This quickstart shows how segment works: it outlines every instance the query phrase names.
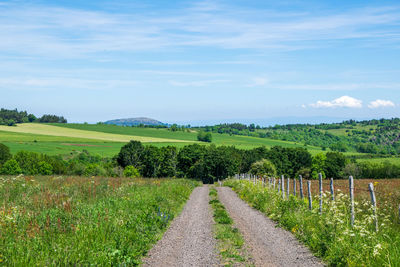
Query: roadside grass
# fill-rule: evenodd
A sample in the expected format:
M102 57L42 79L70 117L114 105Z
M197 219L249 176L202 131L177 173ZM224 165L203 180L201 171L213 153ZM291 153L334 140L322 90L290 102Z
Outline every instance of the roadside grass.
M141 263L141 259L163 234L172 219L180 212L193 189L199 184L191 180L179 179L104 178L98 177L87 178L81 177L1 176L0 181L0 265L25 266L135 266Z
M393 210L387 208L383 205L377 209L377 216L379 224L379 231L375 231L374 218L370 201L360 199L355 202L355 221L353 228L350 223L350 201L348 195L338 192L335 196L335 201L331 200L329 193L325 192L323 196L324 203L322 215L319 214L319 197L313 196L313 210L308 210L308 202L292 195L287 199L282 199L282 195L272 188L264 187L260 184L254 185L251 181L227 180L223 184L233 188L242 199L274 220L282 227L290 231L300 240L304 243L318 256L323 259L325 263L331 266L400 266L400 226L397 221L393 221Z
M222 265L227 266L235 266L238 264L249 266L251 266L248 261L247 253L244 247L244 240L238 229L233 226L233 221L230 217L222 203L218 199L218 195L217 190L212 186L209 193L210 199L209 203L213 209L213 215L215 223L214 226L214 233L216 240L217 238L218 245L217 245L220 257L221 257Z

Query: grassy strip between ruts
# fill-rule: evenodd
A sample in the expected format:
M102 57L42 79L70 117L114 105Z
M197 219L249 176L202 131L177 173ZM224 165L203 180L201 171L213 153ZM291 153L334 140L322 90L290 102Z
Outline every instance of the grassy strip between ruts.
M235 266L238 264L249 266L253 265L248 264L248 260L247 253L244 247L244 240L241 234L237 228L233 227L233 221L230 217L222 203L219 201L218 196L217 190L212 186L209 193L210 199L209 203L213 209L213 215L215 223L214 228L214 234L216 238L218 243L217 248L218 248L222 263L225 266Z
M180 211L198 182L184 179L156 179L104 178L64 177L8 177L0 177L0 264L16 266L135 266L141 263L141 259L156 241L161 238L169 223Z
M392 220L391 211L383 207L376 210L379 224L379 231L375 231L374 218L370 202L365 200L355 202L355 220L353 228L350 223L350 202L348 196L340 192L335 195L335 199L333 202L329 193L323 193L323 212L319 215L319 197L313 197L313 208L309 211L307 201L303 200L292 195L283 199L282 194L272 188L264 187L260 184L254 185L251 181L227 180L224 185L232 187L242 199L274 220L281 226L290 231L310 248L315 254L323 259L329 266L400 266L400 225Z

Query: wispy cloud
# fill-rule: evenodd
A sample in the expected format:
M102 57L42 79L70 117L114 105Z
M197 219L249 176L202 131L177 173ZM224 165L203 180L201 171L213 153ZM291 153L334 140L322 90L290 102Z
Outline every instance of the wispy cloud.
M202 87L207 86L212 84L229 82L229 80L212 80L194 81L185 82L177 81L172 81L174 80L168 82L173 86L184 87Z
M17 90L20 89L31 91L40 91L57 90L60 88L81 89L96 90L106 90L118 88L130 88L133 86L139 85L137 81L129 80L125 80L117 79L119 80L109 79L96 79L74 78L68 78L64 77L56 78L31 78L12 77L8 78L0 78L0 88Z
M315 103L308 105L315 108L336 108L340 107L353 108L361 108L362 106L362 101L358 99L348 96L343 96L338 98L331 101L322 101L320 100Z
M368 107L372 109L376 108L387 107L395 107L395 105L392 101L388 100L384 100L378 99L374 101L371 101L368 106Z
M400 89L400 83L338 83L340 84L332 83L327 83L325 84L278 84L274 86L278 88L286 90L309 90L314 91L312 90L319 91L344 91L355 90L378 89Z
M328 41L339 40L368 39L381 44L386 41L399 45L399 28L395 27L400 21L400 11L399 7L377 8L367 8L316 16L308 13L292 13L281 11L248 9L241 12L231 6L220 7L213 2L197 2L192 7L179 9L174 12L146 12L139 14L108 13L103 11L90 11L68 8L49 7L15 4L0 5L0 33L2 40L0 47L2 51L21 55L30 55L54 57L83 57L98 53L111 52L147 51L171 47L199 47L206 46L229 49L247 48L254 49L267 49L290 50L329 45ZM261 16L261 14L271 14L271 16Z

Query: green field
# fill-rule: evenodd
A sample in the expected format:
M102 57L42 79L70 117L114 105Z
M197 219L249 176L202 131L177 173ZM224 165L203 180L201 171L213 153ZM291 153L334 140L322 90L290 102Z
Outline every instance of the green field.
M126 127L110 125L70 124L41 124L33 123L31 124L21 124L16 127L0 126L0 142L10 147L12 153L22 150L44 153L51 155L62 154L68 154L72 152L85 150L106 157L111 157L118 153L120 149L123 145L131 140L136 140L159 147L170 145L180 147L192 143L197 143L197 132L171 131L167 129L142 128L134 127ZM290 142L270 139L245 136L237 136L225 134L219 134L213 133L213 144L220 145L234 146L244 149L249 149L261 146L271 147L273 146L296 147L304 147L303 145ZM311 146L306 147L313 154L321 152L320 148Z
M385 158L376 158L360 159L356 160L359 162L372 162L377 163L385 161L387 161L393 164L397 164L400 165L400 157L389 157Z
M357 126L352 126L348 128L333 129L327 130L320 130L324 132L325 131L334 135L341 136L349 136L347 135L353 131L351 130L361 131L365 131L369 132L371 128L374 132L377 128L377 126L375 125L355 125Z
M127 135L145 137L159 138L166 139L182 140L187 141L197 141L197 133L195 132L171 131L167 129L148 128L130 127L118 126L114 125L98 124L65 124L60 123L56 124L48 124L50 125L57 126L70 129L74 129L87 131L91 131L103 133L117 134L122 135Z
M122 146L131 140L136 140L159 147L171 145L179 148L192 143L197 143L197 132L177 131L174 132L167 129L128 127L110 125L76 124L42 124L33 123L29 124L21 124L16 127L0 126L0 142L10 147L12 153L22 150L37 152L53 155L59 154L64 155L83 150L106 157L111 157L117 154ZM261 146L270 147L274 146L293 147L306 147L312 155L322 152L321 147L309 146L293 142L246 136L212 133L213 144L218 145L234 146L243 149L250 149ZM394 163L400 163L400 158L376 158L372 159L361 159L357 161L379 161L388 160ZM360 153L354 152L345 152L347 156L361 155Z
M130 135L152 137L157 138L176 139L195 142L197 139L197 132L188 132L178 131L174 132L164 128L160 129L132 127L126 127L111 125L100 125L78 124L52 124L57 126L82 130L118 134L126 134ZM212 135L214 144L219 145L233 145L239 148L250 149L255 147L264 146L269 147L273 146L294 147L303 147L303 145L292 142L247 136L243 136L213 133ZM308 146L308 150L321 151L320 147Z
M113 142L128 142L131 140L135 140L143 142L187 142L184 140L163 138L151 136L138 136L132 135L128 133L124 134L109 133L97 131L91 131L80 129L76 129L56 126L54 125L43 124L33 123L25 123L23 124L19 124L15 127L0 125L0 131L4 131L20 133L24 133L44 135L59 136L66 137L93 139L104 141Z
M173 218L178 215L192 191L198 182L180 179L100 178L35 176L28 177L20 176L16 177L0 176L0 215L0 265L11 266L136 266L141 263L141 259L162 235Z

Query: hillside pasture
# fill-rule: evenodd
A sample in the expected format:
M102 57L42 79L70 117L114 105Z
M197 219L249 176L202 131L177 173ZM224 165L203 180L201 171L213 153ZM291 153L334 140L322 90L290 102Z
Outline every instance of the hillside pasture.
M128 142L131 140L136 140L142 142L186 142L185 140L173 139L161 138L145 136L141 136L127 135L98 132L68 128L45 124L29 123L25 123L23 124L19 124L15 127L4 126L0 126L0 131L35 134L56 136L67 137L79 138L94 139L103 141L116 142Z
M130 135L159 138L177 139L195 142L197 139L197 131L176 131L174 132L168 129L162 128L159 129L153 128L127 127L121 126L98 124L95 125L91 124L51 124L58 126L72 129L76 129L88 131L92 131L117 134ZM249 149L261 146L272 147L272 146L295 147L304 147L304 145L291 142L271 139L246 136L212 133L212 143L218 145L235 146L238 148ZM306 147L311 151L321 151L320 147L308 146Z

